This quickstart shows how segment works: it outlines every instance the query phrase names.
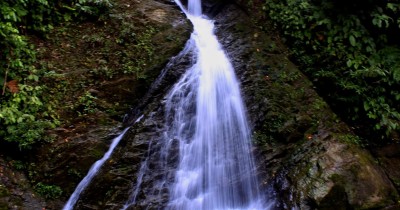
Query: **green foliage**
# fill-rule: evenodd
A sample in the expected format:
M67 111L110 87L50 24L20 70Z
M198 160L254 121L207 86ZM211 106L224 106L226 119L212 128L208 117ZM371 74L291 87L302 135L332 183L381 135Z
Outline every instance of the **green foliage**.
M77 170L78 169L73 168L69 168L67 172L68 176L70 176L77 179L77 180L81 180L83 177L82 173Z
M349 144L355 144L353 145L363 146L361 147L365 146L364 143L360 137L352 134L335 134L335 138L339 139L341 141L345 142Z
M110 79L117 75L125 74L129 75L133 75L138 79L146 79L150 76L144 71L150 67L152 59L155 57L153 42L154 43L153 37L158 32L156 28L149 24L135 25L130 22L122 21L116 34L115 40L109 39L104 33L87 35L83 36L83 40L87 43L95 45L103 46L104 53L111 53L109 47L115 47L115 43L118 47L120 49L113 53L121 60L119 68L110 68L110 62L103 59L99 60L99 66L91 70L92 74L100 79L105 80ZM123 19L123 17L116 16L119 19Z
M36 184L34 188L36 192L42 196L47 199L54 199L59 198L62 194L63 193L62 189L58 186L54 185L50 185L44 184L40 182Z
M353 122L360 122L379 133L381 137L389 137L400 130L400 49L398 39L400 24L400 3L380 1L366 1L361 4L356 0L348 2L325 0L309 0L305 1L291 0L268 0L263 4L263 8L285 35L289 44L294 47L294 55L299 63L303 66L305 71L319 87L334 107L341 112L342 116Z
M142 32L138 33L134 33L132 29L127 26L125 30L122 31L121 37L129 38L126 34L130 34L135 37L136 42L134 47L135 47L137 52L135 59L131 59L128 55L123 63L123 73L128 74L134 74L137 78L141 79L145 79L147 76L144 70L152 59L154 55L154 47L152 44L152 39L153 35L157 32L156 29L150 26L146 26L146 30ZM123 38L120 40L124 40Z
M36 60L34 47L29 44L27 37L28 33L44 34L53 28L53 25L58 24L75 19L82 19L89 16L89 18L96 17L105 12L107 8L111 6L109 0L75 0L71 1L61 0L54 1L42 0L29 1L25 0L2 0L0 4L0 80L1 87L0 104L0 124L3 128L0 132L0 138L12 142L16 142L21 149L27 149L32 147L35 143L43 141L49 141L49 139L42 137L46 129L55 127L58 123L57 117L53 110L53 105L44 97L46 88L40 81L41 77L46 73L45 70L40 71L33 65Z
M7 187L1 184L0 185L0 198L4 197L9 195L10 193ZM0 208L1 210L1 206L0 204Z
M17 160L15 160L11 162L12 166L17 170L22 170L26 169L25 163L23 161Z
M92 114L96 112L97 108L97 104L96 102L97 98L92 95L91 94L90 92L86 92L81 96L79 97L74 109L78 112L79 116L88 114Z
M76 10L80 13L84 13L92 15L96 17L105 12L108 8L112 6L111 2L108 0L78 0L75 5L76 6Z

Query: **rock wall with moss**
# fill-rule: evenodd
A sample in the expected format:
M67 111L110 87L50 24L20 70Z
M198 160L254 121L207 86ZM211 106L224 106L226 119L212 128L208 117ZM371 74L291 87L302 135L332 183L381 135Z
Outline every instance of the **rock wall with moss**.
M267 28L259 28L259 21L265 18L256 12L245 12L248 5L244 4L239 5L228 4L215 16L218 36L230 55L240 80L253 128L254 143L258 154L258 165L264 188L269 190L271 194L264 196L275 201L275 209L330 209L334 206L339 209L349 209L398 208L398 202L399 196L393 182L369 151L360 147L360 139L330 108L326 102L317 94L315 87L296 65L291 62L288 56L290 49L284 46L277 32Z
M112 2L112 7L98 19L74 23L72 22L55 27L46 37L30 36L30 42L35 45L37 53L37 67L49 70L41 80L47 85L47 93L60 118L60 126L48 132L46 136L51 137L53 141L28 152L18 154L10 151L0 158L15 163L0 167L8 172L0 175L1 196L0 201L2 209L60 209L94 162L103 156L112 140L120 131L125 114L133 107L141 102L142 98L170 59L181 51L190 34L191 26L175 4L169 1L133 1L117 0ZM12 170L21 177L26 177L26 181L18 184L14 181Z

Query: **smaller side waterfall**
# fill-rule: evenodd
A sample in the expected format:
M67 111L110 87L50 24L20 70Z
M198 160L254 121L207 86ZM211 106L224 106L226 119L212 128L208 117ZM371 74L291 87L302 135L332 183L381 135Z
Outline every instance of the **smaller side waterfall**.
M135 204L137 200L137 197L141 188L142 183L143 181L143 177L148 171L148 162L150 154L150 150L151 148L152 142L150 142L146 158L142 161L141 166L138 172L136 183L136 186L135 186L133 191L128 200L122 208L121 210L125 210L130 206Z
M86 188L90 183L93 178L97 173L106 160L108 160L112 153L114 149L118 144L128 129L127 127L119 136L114 139L109 149L105 154L102 159L99 160L94 163L90 169L88 173L81 182L80 182L75 190L64 207L63 210L72 210L74 206L79 198L80 195Z
M72 210L79 198L81 193L84 191L98 172L102 166L110 157L116 147L124 136L127 131L128 131L129 127L123 130L123 131L118 137L114 138L108 150L101 159L95 162L90 169L88 173L84 178L78 185L73 193L63 208L63 210ZM135 123L140 121L143 116L142 116L137 119Z

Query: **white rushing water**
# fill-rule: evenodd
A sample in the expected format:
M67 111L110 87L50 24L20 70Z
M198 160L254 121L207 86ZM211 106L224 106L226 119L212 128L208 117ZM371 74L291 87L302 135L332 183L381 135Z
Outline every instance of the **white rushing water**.
M63 210L72 210L74 207L79 198L81 193L85 190L97 173L102 166L110 157L114 150L121 140L129 128L129 127L125 129L124 129L122 133L118 136L114 138L108 150L101 159L95 162L91 167L88 173L78 185L63 208ZM139 122L143 116L142 116L137 119L135 123Z
M251 149L251 140L244 107L239 88L239 84L237 80L231 63L214 33L214 23L202 15L201 0L189 0L187 10L179 0L175 0L193 24L194 28L190 41L195 47L195 59L194 64L183 76L170 92L166 101L166 116L172 115L173 121L169 127L168 131L170 139L179 140L179 164L175 176L175 181L170 187L170 198L166 209L180 210L202 209L211 210L218 209L222 210L231 209L268 209L267 205L261 196ZM164 149L169 150L168 145Z
M188 0L187 7L182 4L179 0L175 1L195 27L183 53L193 52L193 64L172 88L165 98L165 133L160 141L150 141L148 151L137 174L136 184L131 193L130 197L121 209L127 209L140 204L139 208L148 205L147 209L157 209L156 205L166 206L169 210L266 210L272 205L265 200L266 195L260 191L252 150L251 139L245 109L233 67L230 61L214 33L214 22L202 15L201 0ZM88 174L81 182L65 206L63 210L72 210L80 195L85 189L103 164L109 157L126 131L115 139L104 157L93 165ZM165 171L165 175L159 180L154 180L152 186L144 186L147 190L141 190L145 177L151 173L150 167L153 154L158 154L159 162L158 169ZM169 193L169 199L167 204L161 203L138 204L137 200L143 197L156 197L163 202L164 196L161 192L167 186ZM179 154L178 164L174 175L175 179L171 184L169 177L170 157L175 157L178 150ZM159 153L154 153L153 148L160 148ZM179 150L175 149L176 141Z

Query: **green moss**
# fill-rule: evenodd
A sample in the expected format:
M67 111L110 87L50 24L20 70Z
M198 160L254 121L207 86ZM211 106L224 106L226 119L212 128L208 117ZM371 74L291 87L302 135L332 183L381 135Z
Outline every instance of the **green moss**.
M341 134L334 134L334 138L345 143L354 145L363 146L363 143L360 137L353 134L339 133Z
M42 196L47 199L54 199L58 198L62 195L63 191L62 190L59 186L53 185L44 184L40 182L37 184L36 184L34 188L36 192L40 194Z
M262 130L264 131L257 131L253 133L253 139L254 143L258 145L273 144L278 141L266 130Z
M9 208L8 203L6 203L0 202L0 210L9 210Z
M7 187L1 184L0 185L0 198L3 197L10 195L9 191L8 191Z
M81 180L83 177L82 173L78 170L74 168L69 168L67 171L68 176L71 176L76 178L76 180Z
M99 159L103 157L104 153L104 149L103 151L102 148L96 149L95 148L89 152L90 156L94 157L95 159Z
M400 188L400 178L393 178L391 179L393 183L396 187L396 188Z
M235 30L242 32L248 30L248 26L243 23L240 23L235 25Z
M331 181L332 180L335 184L342 184L346 182L345 178L341 175L337 174L334 174L329 177Z

